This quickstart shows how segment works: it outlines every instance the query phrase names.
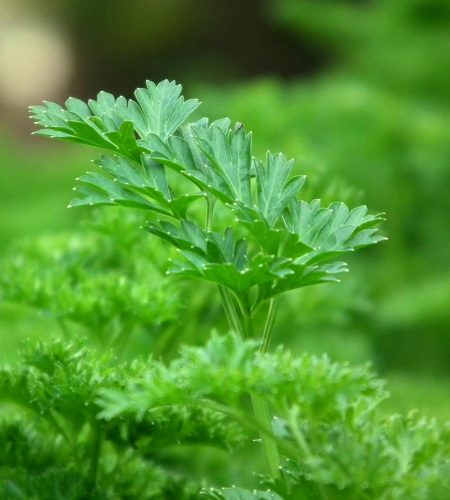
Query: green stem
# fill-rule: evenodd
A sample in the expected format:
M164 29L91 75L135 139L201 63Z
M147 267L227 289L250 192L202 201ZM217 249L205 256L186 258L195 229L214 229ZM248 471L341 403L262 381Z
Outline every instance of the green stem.
M242 313L244 320L244 329L246 334L246 338L254 338L254 331L252 317L252 311L248 299L245 295L241 300L237 300L240 305Z
M206 231L210 232L212 228L214 209L216 199L208 195L207 200L207 205L206 226Z
M291 431L301 450L306 458L310 458L311 452L309 447L298 424L299 408L295 406L290 409L286 404L285 410L288 417L288 423L291 429Z
M271 475L275 478L279 476L280 463L281 463L279 452L276 440L272 432L269 436L267 433L260 432L260 436ZM272 431L271 418L267 402L262 398L254 394L251 394L251 398L253 406L255 417L258 423L263 427Z
M260 347L260 352L268 352L272 336L275 318L277 307L277 298L272 298L270 301L269 310L264 330L262 340Z
M300 449L303 453L306 459L311 458L311 451L307 442L298 424L298 420L300 411L298 406L291 407L290 409L286 403L285 407L285 411L287 416L288 424L291 430L292 434ZM323 500L328 500L328 495L324 486L318 483L318 492Z
M206 399L202 399L203 404L232 418L241 423L243 426L256 431L261 434L265 434L269 438L274 440L274 438L272 430L262 426L258 420L246 412L242 412L236 409L217 402ZM287 443L280 442L279 445L285 455L292 460L296 460L298 457L298 453L296 448L291 446Z
M265 432L260 431L260 436L266 458L271 475L275 478L279 476L280 457L276 440L272 432L271 418L267 402L261 397L251 394L252 403L256 420L260 428L269 430ZM219 289L227 318L231 328L240 333L242 339L253 336L253 328L251 310L248 303L245 299L237 300L241 310L243 318L242 322L240 321L230 293L226 288L219 286Z
M94 488L95 490L97 479L97 475L99 463L101 447L101 431L100 427L96 421L92 425L93 440L91 454L91 458L88 479L88 483L93 492Z
M223 286L219 286L219 290L225 312L226 317L230 327L232 330L239 334L242 339L246 339L246 335L242 324L240 320L237 312L231 295L229 290Z
M281 461L276 440L272 432L270 435L260 432L260 436L267 462L271 475L275 478L279 476L279 470ZM251 398L253 406L255 417L258 423L264 428L272 430L272 421L267 402L261 397L251 393ZM253 332L253 328L251 311L247 303L244 302L245 331L247 336L251 335Z

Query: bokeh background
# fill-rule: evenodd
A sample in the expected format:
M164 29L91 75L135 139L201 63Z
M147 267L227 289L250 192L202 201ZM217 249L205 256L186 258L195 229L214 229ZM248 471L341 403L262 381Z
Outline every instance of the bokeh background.
M61 102L70 95L82 98L94 97L100 89L128 96L146 80L177 79L188 97L198 97L203 103L200 113L215 118L229 116L254 132L255 153L262 156L267 148L295 157L297 172L309 175L305 197L368 204L372 212L387 212L387 221L383 229L390 241L354 256L349 275L338 285L320 286L289 294L277 320L276 339L296 349L328 353L336 359L371 363L388 382L393 398L386 404L396 411L417 408L441 419L450 418L450 227L450 143L449 139L450 109L450 39L449 35L450 3L446 0L227 0L98 0L84 3L77 0L0 0L0 257L8 254L17 242L79 229L86 212L66 209L74 178L87 168L94 152L29 136L33 126L27 118L27 106L45 99ZM37 308L4 300L0 305L0 360L13 362L20 342L29 337L58 335L56 322ZM203 342L212 327L226 328L218 305L211 301L209 291L197 285L187 298L184 314L193 324L199 316L205 326L175 340Z

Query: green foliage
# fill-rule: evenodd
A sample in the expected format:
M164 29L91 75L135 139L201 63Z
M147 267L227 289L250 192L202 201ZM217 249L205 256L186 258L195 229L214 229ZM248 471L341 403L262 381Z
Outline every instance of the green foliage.
M118 343L123 347L123 340L138 330L157 331L174 321L181 312L181 306L175 290L167 281L162 281L159 259L162 251L148 244L145 233L135 230L144 220L125 213L98 213L89 226L83 232L44 237L23 242L10 249L0 263L0 296L2 300L26 305L53 317L67 334L72 324L80 325L105 342Z
M115 498L127 495L132 498L172 498L170 491L178 491L181 498L194 498L187 493L196 489L184 484L174 472L164 471L153 463L157 450L180 444L207 444L228 449L242 440L242 434L235 424L226 422L219 413L200 408L194 411L179 404L156 408L154 412L138 419L106 421L99 416L98 397L103 390L123 387L127 379L135 378L146 370L146 363L119 364L110 353L101 354L86 349L81 342L69 344L58 341L47 345L40 344L27 350L22 357L22 366L0 371L0 395L2 404L14 405L22 420L3 420L0 433L7 443L0 456L0 476L4 481L5 491L17 491L17 497L49 498L44 490L59 491L57 497L63 497L64 484L71 482L66 498ZM38 419L37 424L31 419L28 424L25 417L31 411ZM95 477L97 486L93 489Z
M276 297L289 290L331 280L347 268L339 259L355 250L381 241L375 227L383 218L367 214L365 205L350 210L343 202L302 201L297 198L305 177L290 175L294 164L283 155L267 153L264 164L252 157L251 138L240 122L233 127L229 119L182 124L198 104L182 99L179 86L167 81L136 91L137 102L100 93L97 101L68 100L65 108L49 103L31 110L46 135L99 147L108 153L96 161L101 171L81 176L74 205L120 205L144 210L149 219L123 219L124 212L96 219L84 236L66 236L25 244L2 262L0 288L3 298L51 312L65 327L67 337L76 333L73 323L98 334L97 350L86 346L86 340L57 340L28 347L19 364L0 370L0 402L6 413L0 424L0 436L9 443L0 453L0 483L6 498L195 498L244 499L439 498L448 495L449 427L418 416L384 416L379 406L387 397L384 382L377 379L368 365L354 366L306 353L297 356L280 346L269 352L277 306ZM169 286L159 282L159 273L168 257L156 242L144 239L132 226L140 225L177 250L180 256L169 264L168 273L216 283L231 331L226 337L214 333L204 347L184 346L175 357L163 347L174 343L173 331L161 332L162 348L152 343L153 356L138 356L132 361L118 362L122 344L135 330L150 330L170 322L181 309ZM254 320L266 300L268 308L265 326L261 331ZM204 468L208 450L215 458L217 467ZM233 467L239 468L239 487L232 487ZM256 451L265 461L247 459L246 453ZM106 347L113 342L116 353Z
M229 451L251 442L262 431L275 439L284 457L278 478L260 476L258 489L204 487L202 496L213 498L273 498L277 499L318 498L445 498L448 487L450 428L414 414L384 416L376 409L387 396L383 382L376 379L368 366L354 366L333 362L325 356L295 355L281 348L271 353L255 353L255 340L243 342L235 337L214 335L204 347L183 347L178 357L168 364L152 359L119 364L110 353L101 354L76 343L56 342L28 347L20 366L2 370L0 376L0 397L3 404L14 405L15 410L7 412L0 423L0 437L7 445L0 454L0 478L7 498L118 498L175 498L197 498L202 483L182 478L190 474L191 454L176 454L168 463L163 457L169 450L206 444ZM249 394L267 399L274 417L269 428L262 428L247 403Z
M210 498L216 500L277 500L281 498L277 494L270 491L247 490L240 488L233 487L229 488L225 488L217 489L212 488L208 491L204 491L203 494L206 498Z
M191 400L193 396L201 401L212 396L217 403L233 406L248 392L264 396L280 411L285 404L289 406L295 401L301 401L304 418L313 417L333 421L339 412L343 416L354 409L355 404L362 413L385 396L382 383L375 379L367 366L355 368L331 362L327 357L317 357L306 355L295 357L288 351L280 349L273 353L255 353L256 342L251 340L244 343L234 336L222 337L213 335L204 348L183 347L179 355L168 367L158 366L145 375L146 382L129 380L125 391L105 391L102 398L103 416L111 418L119 412L132 411L140 415L148 408L164 404L172 399L176 401Z
M181 95L181 86L165 81L156 86L153 82L147 82L146 88L137 89L136 94L137 101L127 100L122 96L117 99L107 92L100 92L95 100L89 100L88 104L74 98L69 98L66 102L66 109L52 102L44 102L44 106L37 106L33 108L33 116L37 123L45 127L39 131L40 135L55 137L73 142L99 147L108 151L121 153L132 160L139 160L141 149L135 135L135 130L142 139L151 134L155 134L165 140L173 133L198 106L198 102L194 100L185 101Z
M228 118L209 123L206 117L192 124L180 126L195 104L179 98L180 88L173 82L165 81L156 86L149 82L147 86L151 92L140 89L136 91L142 112L131 113L137 106L135 102L100 94L96 105L91 100L89 106L73 100L66 101L66 109L50 104L30 108L32 116L43 129L39 132L64 140L77 141L114 152L116 156L101 157L97 162L103 173L89 173L79 179L81 186L77 189L81 197L74 200L71 205L117 204L146 209L175 219L176 224L164 222L150 223L149 228L152 233L168 241L178 248L184 260L175 262L169 272L211 281L234 292L238 301L250 305L252 289L257 288L257 298L249 307L254 308L263 300L290 289L336 279L334 275L346 269L343 264L321 264L356 248L372 244L380 240L369 227L380 221L380 217L365 217L365 207L359 207L350 213L345 204L335 204L320 210L317 201L310 206L296 201L296 196L304 181L302 177L288 178L292 165L282 154L274 155L268 153L265 165L252 158L251 135L246 133L240 123L233 128ZM113 148L101 141L91 139L92 127L109 131L107 137L120 133L125 126L134 137L140 137L132 154L124 141L115 143ZM237 222L230 227L213 231L213 210L217 199L236 216ZM188 214L188 204L199 198L205 198L207 206L206 221L201 222ZM192 192L176 195L177 184L170 182L165 168L175 172L192 183ZM239 236L243 227L248 228L249 244ZM143 127L142 110L146 110L147 127Z
M327 205L335 199L342 199L348 204L360 204L363 199L369 206L382 207L389 216L388 229L392 237L382 253L367 251L358 273L345 276L345 285L328 289L316 287L284 299L292 308L284 306L278 317L278 334L286 344L292 342L292 331L302 331L301 344L309 349L325 350L336 356L349 356L338 348L352 335L364 348L357 359L364 360L369 355L384 369L406 369L410 372L424 371L447 375L450 364L449 333L450 282L448 270L449 233L445 231L449 209L450 171L447 167L450 153L446 130L450 118L446 101L442 98L435 106L406 90L400 94L391 89L383 89L368 79L339 73L304 82L281 83L275 80L266 80L223 88L198 88L205 97L206 114L217 117L226 112L234 118L239 118L255 130L255 150L259 155L267 145L281 149L298 158L293 173L307 173L309 181L302 190L307 200L321 196ZM361 263L359 255L352 255L349 262L354 267ZM302 314L297 314L296 300L302 302ZM360 8L363 14L373 6ZM314 2L318 10L324 2Z

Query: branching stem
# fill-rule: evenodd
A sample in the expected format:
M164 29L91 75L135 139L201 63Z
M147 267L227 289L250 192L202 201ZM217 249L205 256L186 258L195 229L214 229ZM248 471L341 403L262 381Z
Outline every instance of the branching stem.
M261 429L267 429L268 433L260 431L260 436L270 473L275 478L279 476L280 461L280 457L276 439L271 431L272 427L271 417L267 403L263 398L251 393L251 397L256 421ZM242 322L239 318L230 292L226 288L218 286L224 307L227 319L231 328L240 334L242 339L253 337L253 328L252 313L248 303L244 298L238 298L237 300L242 313ZM264 332L263 340L269 327L270 331L273 327L274 307L269 308L269 315ZM270 340L271 332L268 335Z
M280 463L281 463L279 452L276 440L272 432L270 435L260 432L260 436L266 457L267 462L271 475L275 478L279 476ZM259 396L251 394L252 403L256 420L264 428L272 429L271 418L267 402Z
M230 292L226 287L219 286L219 291L222 301L225 312L226 317L229 324L230 328L238 334L239 334L242 339L246 339L246 334L244 330L242 322L240 320Z
M263 334L262 340L260 346L260 352L268 352L272 336L274 324L277 308L277 298L275 297L270 300L269 310Z

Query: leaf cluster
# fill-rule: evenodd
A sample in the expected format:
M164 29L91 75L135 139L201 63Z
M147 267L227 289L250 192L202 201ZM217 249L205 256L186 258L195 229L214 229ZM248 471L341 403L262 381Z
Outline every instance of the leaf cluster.
M383 216L368 214L365 205L351 209L341 201L325 205L319 200L306 201L297 198L306 178L292 175L293 161L282 154L267 153L264 162L253 157L251 134L239 122L234 126L228 118L184 123L199 103L182 98L180 85L166 81L136 90L134 101L104 93L86 103L70 98L63 107L50 103L30 108L32 116L41 127L40 134L100 148L104 153L94 162L99 168L80 177L72 205L112 205L143 209L149 218L143 227L178 251L179 257L171 261L167 273L211 282L218 285L229 324L240 336L213 336L204 347L183 347L178 357L168 362L153 359L118 365L109 354L98 355L76 345L38 346L19 368L2 371L0 389L6 401L41 415L57 437L76 450L81 461L62 471L79 474L81 482L116 495L146 498L183 498L192 491L210 498L317 499L359 498L363 499L430 498L449 488L442 472L449 470L449 428L416 416L383 416L378 406L387 396L383 382L375 378L369 367L332 362L327 356L294 355L281 347L268 353L275 312L275 297L290 290L335 279L347 268L342 258L355 250L381 241L376 228ZM164 459L172 447L204 444L226 451L255 442L265 452L271 476L260 476L256 490L200 484L185 485ZM271 300L261 343L253 340L252 312L265 300ZM186 455L173 453L176 470L190 470ZM138 273L130 273L130 290ZM111 305L111 311L127 302ZM143 483L142 476L156 478ZM125 256L140 262L133 253ZM90 257L77 265L80 269Z
M227 450L242 442L243 434L235 423L226 421L220 413L206 408L191 408L185 405L174 404L159 408L151 414L137 418L106 420L99 415L100 407L97 401L101 391L124 388L127 379L136 378L148 368L145 362L120 363L109 353L100 354L82 346L82 342L70 343L56 341L49 344L38 343L22 354L22 365L12 368L3 368L0 372L0 405L8 410L0 423L0 439L6 444L0 454L0 478L7 498L152 498L172 498L172 494L184 498L194 498L199 488L173 471L160 466L158 453L171 447L205 445Z
M146 88L136 90L136 100L114 97L103 92L86 104L70 97L63 107L50 103L30 108L32 117L42 128L39 134L98 147L108 152L95 162L101 171L90 172L79 178L78 195L70 206L106 204L141 208L164 217L148 221L147 230L178 248L180 258L171 263L169 273L213 282L232 291L245 306L254 308L262 301L289 290L316 283L337 280L336 275L346 270L345 264L338 259L347 253L385 239L377 234L375 227L383 218L379 215L368 215L365 205L351 210L342 202L323 207L318 199L308 202L298 200L297 195L305 180L303 176L291 176L293 161L280 154L268 153L263 163L252 155L252 137L239 123L234 126L228 118L213 121L203 118L193 123L182 124L199 103L181 98L181 87L173 82L163 81L157 85L148 81ZM235 220L227 228L223 226L214 214L217 201ZM205 220L200 220L198 212L190 210L191 203L203 199L205 207Z
M258 431L272 435L286 459L282 467L282 477L276 481L272 478L262 482L282 498L418 498L431 498L434 491L445 490L449 486L441 473L449 468L449 427L411 413L405 417L399 415L385 416L378 410L379 403L387 397L383 382L375 378L368 366L350 367L346 364L332 362L325 356L320 357L308 355L295 356L281 349L273 353L254 354L255 342L242 342L232 337L213 336L204 348L183 347L179 357L167 366L153 365L136 379L129 379L125 388L102 391L99 401L102 416L112 421L117 418L142 417L160 407L174 403L213 408L242 425L250 439ZM268 401L274 416L271 429L261 429L245 402L250 395L262 396ZM235 489L225 492L215 492L216 498L238 498ZM251 498L263 498L265 493L261 491Z
M162 252L157 245L149 246L145 233L134 230L143 222L141 218L123 212L113 213L99 212L83 231L41 237L19 243L10 249L0 263L0 300L28 306L53 317L62 327L67 335L71 325L80 325L108 345L130 336L136 329L154 333L163 326L174 322L183 309L174 287L163 278L159 262Z
M249 394L265 396L275 416L271 428L262 430L276 439L285 457L279 479L261 477L261 489L253 491L237 488L203 489L205 497L230 499L239 498L358 498L432 498L435 492L448 492L445 472L449 470L449 428L415 414L384 416L377 411L378 404L387 396L383 382L376 379L368 366L353 367L321 357L304 354L298 357L280 349L273 353L254 355L255 341L242 342L230 336L222 337L214 335L205 347L183 347L178 358L167 364L152 360L119 365L110 354L100 355L77 344L39 344L25 352L21 366L2 370L0 377L1 404L14 404L17 410L0 422L0 436L7 445L0 453L0 475L7 498L46 498L45 488L61 498L64 485L69 484L65 498L81 498L89 492L90 498L112 498L123 495L133 498L171 498L169 492L177 491L181 498L195 498L201 485L188 484L183 477L158 464L160 451L183 445L209 444L228 450L253 440L261 430L246 402ZM96 488L90 482L95 456L93 443L99 443ZM181 454L177 470L182 469L186 458ZM26 416L31 413L41 417L35 423Z
M175 498L197 498L201 489L204 497L229 499L242 498L304 499L327 498L413 498L445 498L448 493L450 427L414 414L384 416L377 407L387 396L384 382L377 379L367 365L351 367L347 364L332 362L328 357L304 354L296 356L281 348L272 353L255 353L256 341L242 341L232 336L213 336L204 347L183 346L177 358L167 364L153 359L119 364L111 353L100 353L86 348L81 341L73 343L59 341L27 347L19 366L0 371L0 404L7 409L0 423L0 440L5 443L0 453L0 476L5 498ZM191 478L192 452L174 454L168 463L163 458L172 449L207 445L230 452L237 447L251 446L260 432L275 439L284 457L279 478L261 476L256 491L228 487L211 489ZM248 404L250 395L266 398L274 417L269 428L262 428Z

